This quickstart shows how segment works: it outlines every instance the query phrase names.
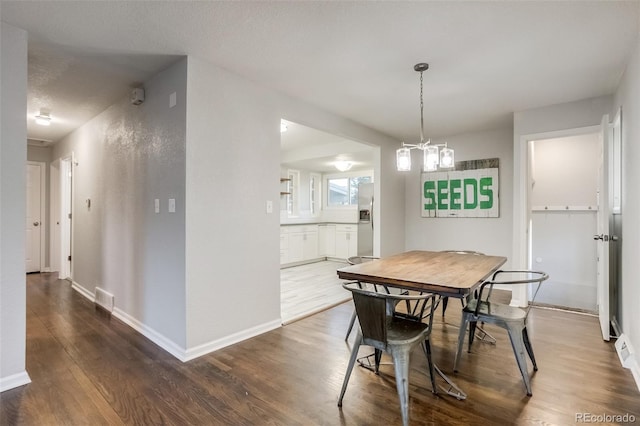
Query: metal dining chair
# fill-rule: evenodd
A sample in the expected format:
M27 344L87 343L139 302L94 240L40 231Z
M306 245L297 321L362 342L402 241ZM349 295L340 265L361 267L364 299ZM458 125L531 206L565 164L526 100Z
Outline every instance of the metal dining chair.
M378 257L370 256L353 256L346 259L349 265L361 264L361 263L379 259ZM355 309L354 309L351 316L350 321L347 332L345 336L345 340L348 339L354 326L357 315Z
M389 353L393 359L396 381L397 392L399 396L403 425L409 425L409 370L410 352L416 345L421 344L427 358L433 392L436 393L434 365L432 361L429 337L432 329L433 312L436 304L436 297L432 294L411 295L401 294L390 294L362 288L355 282L342 284L344 288L352 292L353 299L360 324L351 354L337 406L341 407L349 379L358 356L359 349L362 344L372 346L378 351L383 351ZM413 302L427 307L428 316L422 315L428 320L424 322L403 318L389 311L388 307L403 301Z
M454 371L457 371L458 364L464 342L467 326L469 326L469 333L468 352L470 353L474 338L476 325L478 321L494 324L507 330L518 366L524 382L528 396L532 395L525 354L526 351L533 365L534 372L538 370L527 329L527 320L531 305L534 301L542 282L549 278L547 273L536 271L501 271L494 272L490 281L484 282L480 287L478 295L467 303L463 310L457 349L454 362ZM530 303L525 309L490 301L493 286L497 284L502 285L537 284Z

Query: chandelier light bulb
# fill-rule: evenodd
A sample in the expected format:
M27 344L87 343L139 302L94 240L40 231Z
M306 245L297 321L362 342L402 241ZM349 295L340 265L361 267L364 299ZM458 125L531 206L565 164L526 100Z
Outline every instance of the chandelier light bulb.
M410 149L405 147L404 147L397 150L396 158L397 162L397 171L411 171L411 162Z
M454 162L454 152L453 150L446 147L443 147L440 153L440 167L443 168L453 168L455 163Z

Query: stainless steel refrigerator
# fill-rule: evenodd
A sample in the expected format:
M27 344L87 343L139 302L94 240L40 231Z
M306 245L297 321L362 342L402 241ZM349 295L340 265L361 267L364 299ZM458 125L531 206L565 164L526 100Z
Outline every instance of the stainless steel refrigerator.
M374 197L374 183L362 183L358 185L358 212L359 216L357 233L358 239L358 256L373 256L373 219Z

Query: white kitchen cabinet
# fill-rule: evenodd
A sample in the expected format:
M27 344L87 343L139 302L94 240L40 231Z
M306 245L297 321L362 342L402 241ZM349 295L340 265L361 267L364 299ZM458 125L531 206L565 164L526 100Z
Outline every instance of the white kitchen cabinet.
M304 260L303 251L303 240L304 234L300 232L289 233L289 245L288 250L287 263L298 262Z
M288 235L285 231L284 233L281 227L280 240L280 264L284 264L287 263L288 251L288 246L289 240Z
M286 264L302 262L319 258L318 241L318 225L295 225L293 226L281 226L280 238L281 242L280 246L281 252L280 261L281 265Z
M335 232L335 255L334 257L342 259L357 255L357 225L351 225L337 224Z
M325 225L320 225L318 235L318 255L321 257L335 257L335 248L336 228L336 224L327 224Z
M318 249L318 234L317 230L314 232L307 232L303 233L303 241L302 246L303 260L310 260L319 258Z

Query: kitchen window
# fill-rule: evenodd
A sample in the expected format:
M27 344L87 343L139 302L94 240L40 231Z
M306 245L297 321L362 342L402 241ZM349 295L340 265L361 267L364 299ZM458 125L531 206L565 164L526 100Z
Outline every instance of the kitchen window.
M300 172L297 170L288 170L287 176L288 176L287 192L288 192L286 199L287 207L287 216L291 218L298 217L299 213L298 198L298 193L300 178Z
M361 183L371 183L372 179L371 176L358 176L354 177L349 177L331 178L327 179L328 201L328 207L347 206L355 206L358 202L358 185Z

